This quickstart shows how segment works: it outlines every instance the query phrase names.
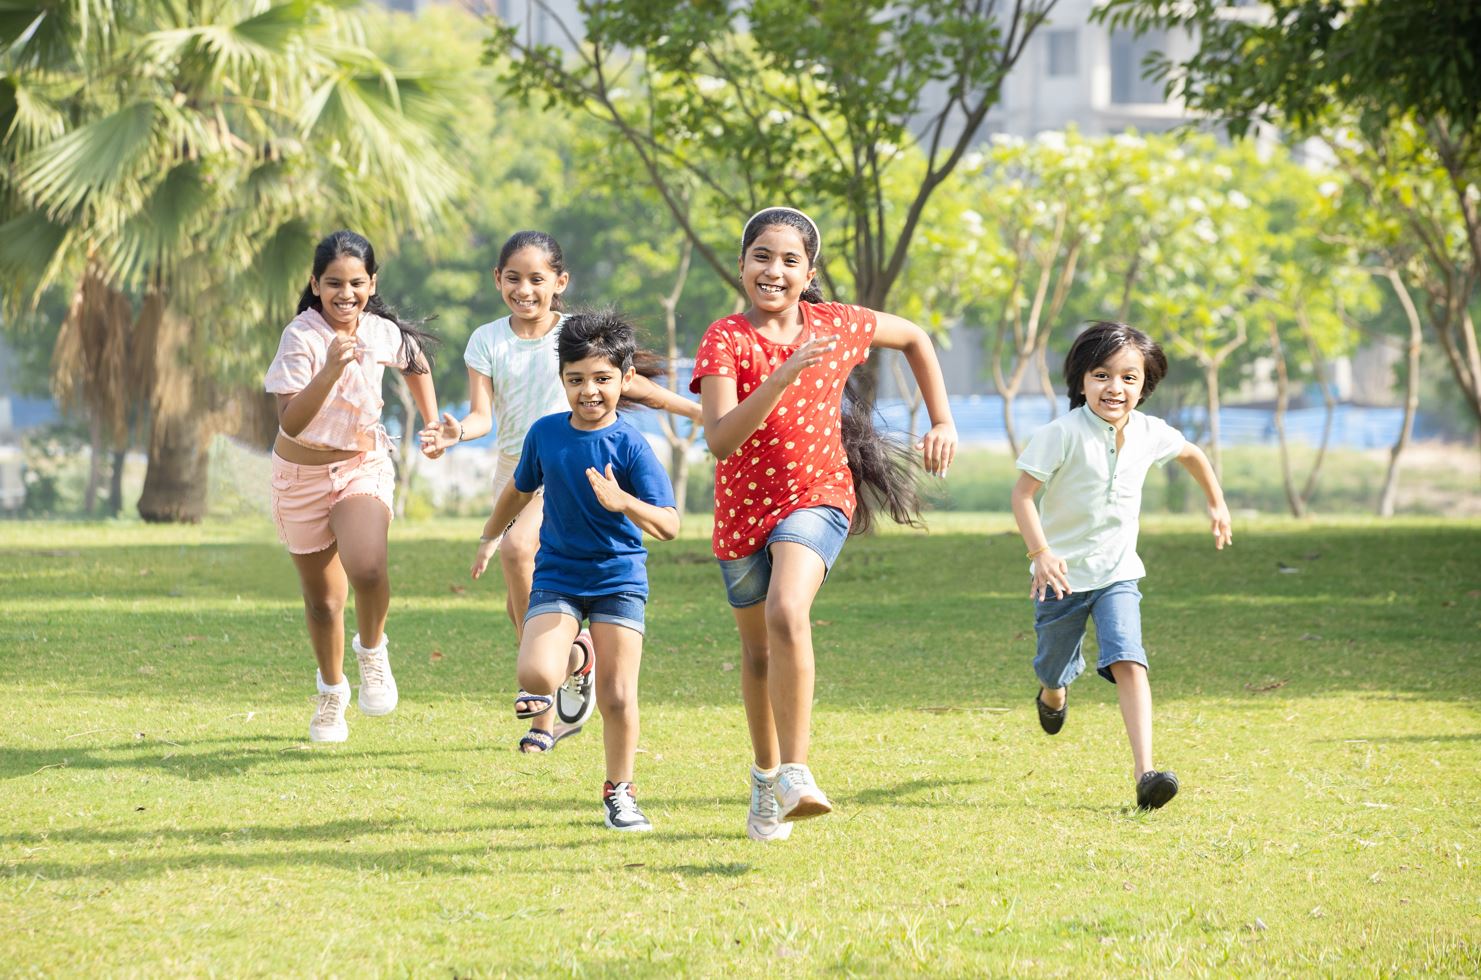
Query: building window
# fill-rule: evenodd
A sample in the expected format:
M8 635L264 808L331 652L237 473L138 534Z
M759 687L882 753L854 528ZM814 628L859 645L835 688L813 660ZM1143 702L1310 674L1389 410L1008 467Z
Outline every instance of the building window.
M1111 101L1115 104L1160 104L1164 102L1163 82L1143 77L1145 59L1153 53L1166 50L1167 33L1153 31L1136 36L1126 31L1115 31L1111 37Z
M1047 49L1047 76L1052 77L1069 77L1078 74L1077 30L1050 30L1045 33Z

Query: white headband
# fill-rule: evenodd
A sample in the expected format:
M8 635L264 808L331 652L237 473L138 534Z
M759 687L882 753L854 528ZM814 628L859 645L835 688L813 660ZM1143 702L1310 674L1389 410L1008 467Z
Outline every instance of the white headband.
M818 228L814 221L806 214L798 209L787 206L771 206L758 211L749 218L743 227L743 241L746 232L758 216L770 211L783 211L792 213L801 217L806 221L813 231L816 244L809 257L810 262L815 263L821 246L821 236Z

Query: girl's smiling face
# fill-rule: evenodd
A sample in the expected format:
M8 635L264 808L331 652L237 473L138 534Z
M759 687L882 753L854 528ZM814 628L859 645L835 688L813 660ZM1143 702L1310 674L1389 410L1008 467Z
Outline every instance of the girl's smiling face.
M556 297L564 291L569 281L568 273L556 272L545 250L531 246L516 251L503 266L495 270L496 285L515 319L533 325L544 325Z
M1145 377L1145 363L1141 351L1131 346L1123 346L1103 363L1086 372L1083 379L1083 390L1087 406L1099 417L1119 429L1124 425L1130 413L1140 403Z
M740 273L743 287L755 310L770 313L781 312L797 304L802 293L817 274L812 266L803 237L797 230L785 225L772 225L763 230L741 256Z
M348 255L341 255L328 264L320 276L311 280L312 291L320 300L323 317L335 330L353 330L375 291L376 277L368 272L362 259Z

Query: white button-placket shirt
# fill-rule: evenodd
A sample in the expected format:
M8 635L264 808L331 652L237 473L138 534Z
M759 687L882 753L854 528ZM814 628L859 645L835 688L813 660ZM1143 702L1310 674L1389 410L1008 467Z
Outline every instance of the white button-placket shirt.
M1132 410L1125 424L1123 445L1118 452L1115 427L1092 412L1088 406L1082 406L1038 429L1018 458L1017 468L1046 485L1039 503L1040 521L1053 552L1067 563L1069 587L1078 592L1102 588L1116 582L1143 578L1146 569L1136 552L1142 491L1147 471L1178 457L1186 442L1181 432L1161 420Z

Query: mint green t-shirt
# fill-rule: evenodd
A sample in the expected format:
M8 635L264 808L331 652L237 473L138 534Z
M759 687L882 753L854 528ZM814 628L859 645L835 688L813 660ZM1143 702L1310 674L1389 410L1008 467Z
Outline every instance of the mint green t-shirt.
M1017 468L1045 484L1039 503L1040 521L1053 553L1067 563L1069 585L1076 593L1102 588L1118 581L1141 579L1147 572L1136 551L1143 485L1149 469L1178 457L1186 443L1182 433L1162 420L1132 410L1125 424L1123 446L1117 451L1115 428L1083 405L1037 430L1017 460Z
M490 378L492 383L492 409L496 433L496 452L516 456L521 452L526 434L537 419L549 414L568 411L570 407L560 381L557 344L561 319L542 338L520 339L510 328L510 316L477 327L467 343L463 360L468 367Z

